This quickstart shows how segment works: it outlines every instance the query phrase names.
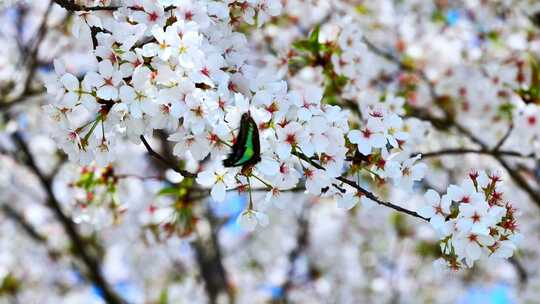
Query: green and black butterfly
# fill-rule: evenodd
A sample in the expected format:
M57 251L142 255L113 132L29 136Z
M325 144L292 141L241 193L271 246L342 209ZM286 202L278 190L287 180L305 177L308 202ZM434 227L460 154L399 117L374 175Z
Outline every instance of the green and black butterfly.
M241 118L240 127L236 140L228 157L223 162L224 167L230 167L243 166L244 168L252 166L256 164L261 160L260 151L260 145L259 134L257 125L249 113L244 113Z

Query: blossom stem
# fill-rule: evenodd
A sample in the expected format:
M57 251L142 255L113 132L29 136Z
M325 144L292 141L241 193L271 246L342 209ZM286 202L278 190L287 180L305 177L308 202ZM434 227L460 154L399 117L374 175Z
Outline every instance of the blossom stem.
M252 210L254 209L253 206L252 192L250 179L249 176L246 176L249 186L249 201L248 210Z
M90 137L95 129L97 125L101 119L101 115L98 115L94 121L90 129L83 139L82 141L86 144L88 141Z
M256 179L258 180L270 189L274 188L272 186L272 185L269 184L259 177L253 174L250 175L252 176ZM250 188L251 190L251 187Z

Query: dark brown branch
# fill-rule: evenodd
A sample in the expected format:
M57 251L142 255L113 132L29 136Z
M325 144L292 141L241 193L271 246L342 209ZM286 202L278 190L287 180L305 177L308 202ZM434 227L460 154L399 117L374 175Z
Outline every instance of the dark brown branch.
M13 141L18 145L19 151L23 153L27 167L30 169L39 180L47 195L47 199L46 204L53 212L62 225L72 243L74 250L76 254L86 266L89 280L96 285L102 292L104 299L109 303L125 303L112 289L106 281L101 271L101 266L98 260L89 254L84 239L79 233L74 222L63 212L61 205L56 198L52 189L52 181L44 175L38 167L31 152L28 147L21 134L16 131L12 136Z
M357 184L357 183L348 179L344 175L336 178L337 180L354 188L360 193L380 205L382 205L395 210L399 212L407 214L424 220L429 222L429 219L422 216L416 212L392 203L384 201L379 198L371 192ZM318 164L305 155L297 151L293 151L292 153L299 158L305 161L316 168L323 170L325 170L325 168L319 164Z
M8 101L2 100L0 102L0 111L6 111L10 109L12 107L22 102L26 99L32 97L37 96L45 92L45 90L43 89L31 90L33 89L25 89L22 94Z
M454 120L450 118L446 112L446 118L437 118L424 111L420 110L415 112L414 116L424 120L430 121L437 129L446 130L453 126L457 131L479 146L481 151L494 151L485 144L469 130ZM433 84L426 76L422 70L412 68L405 64L398 58L389 53L383 51L377 47L367 39L364 36L363 40L367 44L369 49L377 55L397 64L400 69L407 70L416 73L428 85L432 99L436 101L439 97L436 93ZM498 154L489 154L493 157L503 166L516 184L518 186L524 190L535 204L540 207L540 192L532 188L530 184L513 168L502 158L506 155ZM500 148L512 130L510 129L500 142L495 146L496 150Z
M38 56L40 47L47 31L47 21L52 9L52 2L50 2L45 12L34 38L25 49L19 49L22 55L26 49L32 49L23 60L28 69L24 83L22 92L16 97L10 101L4 100L0 101L0 110L7 110L22 101L31 96L38 95L45 91L42 88L38 90L32 90L32 83L39 64ZM24 47L21 44L20 47Z
M113 11L118 9L120 7L114 6L92 6L92 7L76 4L75 2L67 0L54 0L54 2L63 8L69 11Z
M234 303L234 294L229 285L226 271L222 260L223 260L221 248L219 244L218 231L219 224L217 219L213 216L212 211L208 207L205 216L210 226L210 234L206 240L202 236L198 236L196 240L193 244L197 261L201 275L205 283L205 288L209 298L209 302L213 304L218 302L219 295L224 292L228 295L230 303Z
M522 284L526 284L529 276L526 268L525 267L518 258L514 255L508 259L510 263L514 266L519 277L520 283Z
M17 211L5 202L4 202L1 207L2 210L7 217L12 220L21 227L26 234L33 240L37 243L42 244L45 248L50 257L54 259L63 255L63 252L57 250L51 247L48 243L47 237L39 233L24 217Z
M207 295L210 303L216 303L220 294L224 292L228 295L230 303L234 303L234 293L229 285L227 277L227 272L223 260L221 249L219 242L219 235L218 230L220 226L219 220L214 217L209 208L206 208L205 218L208 220L211 228L210 236L204 239L200 234L193 244L199 271L204 282ZM155 153L144 137L141 138L150 155L156 160L155 165L162 175L167 168L178 169L173 164L174 160L174 156L169 148L165 133L158 131L158 138L161 143L162 151L163 155ZM200 197L189 197L192 201L208 197L209 191L205 191ZM166 166L159 166L159 162ZM194 188L189 190L193 193ZM194 174L187 172L194 177Z
M413 67L402 62L400 59L389 52L387 52L378 47L365 37L362 37L363 42L367 45L368 49L380 57L385 58L385 59L394 63L402 70L412 72L418 75L423 81L427 83L431 97L435 100L437 95L433 84L422 70L414 68Z
M475 154L492 155L492 156L496 155L523 158L531 158L535 156L531 154L527 155L523 155L516 151L508 151L486 150L481 149L461 148L451 148L447 149L444 149L436 151L421 153L421 152L411 154L414 156L421 154L422 158L426 158L437 157L447 155Z
M143 135L141 135L140 138L145 147L150 155L164 164L169 168L175 171L185 177L189 178L193 178L197 176L197 175L186 170L181 169L176 165L152 149L152 148Z
M495 160L497 160L501 166L503 166L517 186L527 193L529 197L536 205L540 207L540 192L532 187L523 176L521 176L517 170L511 167L509 163L504 159L502 155L495 154L491 156L493 156ZM463 134L477 144L483 149L488 149L487 145L483 143L480 139L475 136L468 130L455 121L453 125L457 128L459 132Z
M505 168L508 173L516 185L526 192L533 203L540 207L540 192L536 190L527 182L525 178L518 173L516 169L512 168L509 163L504 160L503 156L518 156L516 155L509 155L501 154L499 150L497 153L487 153L492 157L499 162L500 165ZM452 120L448 120L451 126L455 128L458 132L466 137L479 146L480 146L480 151L493 151L481 140L473 134L469 130L458 123ZM422 118L431 122L432 118L428 115L427 115ZM434 121L437 121L437 118L433 118ZM527 157L534 157L534 155L531 155ZM513 154L514 152L510 153Z
M504 144L511 134L513 130L513 122L509 127L506 133L505 134L499 141L495 146L493 149L495 151L499 151L500 149Z
M81 5L77 4L72 1L68 0L54 0L54 2L58 4L60 6L68 11L74 12L77 11L113 11L117 10L121 7L119 6L89 6ZM165 11L170 11L170 10L175 8L175 5L171 5L164 8ZM135 7L128 7L134 9L138 9Z
M283 302L285 303L289 303L288 294L291 289L292 289L294 282L293 283L295 272L295 264L298 259L304 251L305 251L309 244L309 215L310 207L305 205L297 220L298 225L296 237L296 245L289 253L288 257L289 267L287 272L287 276L286 280L282 283L281 287L282 293L279 298L273 301L279 303Z
M7 217L11 219L19 225L32 239L41 243L45 243L47 240L47 238L36 231L32 225L18 212L13 208L4 202L1 206L2 211L4 212Z
M517 171L513 168L500 156L494 156L497 161L504 167L516 185L526 192L533 202L540 208L540 192L532 187L526 179Z

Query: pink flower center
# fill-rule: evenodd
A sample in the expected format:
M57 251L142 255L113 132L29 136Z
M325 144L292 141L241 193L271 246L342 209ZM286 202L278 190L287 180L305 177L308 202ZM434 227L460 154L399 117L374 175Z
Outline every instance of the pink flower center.
M204 75L208 77L210 77L210 72L208 68L206 67L204 67L200 72Z
M367 129L365 129L361 131L364 138L370 138L373 133L372 132L372 131L366 128Z
M314 174L315 173L311 170L307 169L304 170L304 175L305 175L307 179L309 179L313 178Z
M287 134L286 141L288 144L293 145L296 143L296 139L294 134Z
M159 16L158 15L156 12L152 12L148 14L148 17L149 21L154 22L157 20Z

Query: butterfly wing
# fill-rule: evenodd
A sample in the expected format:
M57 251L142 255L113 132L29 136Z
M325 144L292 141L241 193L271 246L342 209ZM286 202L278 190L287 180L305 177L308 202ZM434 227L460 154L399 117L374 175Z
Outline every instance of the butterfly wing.
M224 167L234 167L237 162L241 159L244 153L245 143L247 139L248 131L248 120L249 116L246 114L244 114L241 119L239 132L233 145L232 149L227 158L223 162Z
M250 166L255 164L259 162L261 158L260 157L260 146L258 129L256 124L250 116L249 119L249 124L246 141L244 145L243 154L241 158L236 162L235 166Z
M223 163L225 167L244 166L248 166L253 165L260 161L260 143L258 129L257 125L250 115L246 113L242 117L239 133L236 141L232 148L232 152L228 156Z

